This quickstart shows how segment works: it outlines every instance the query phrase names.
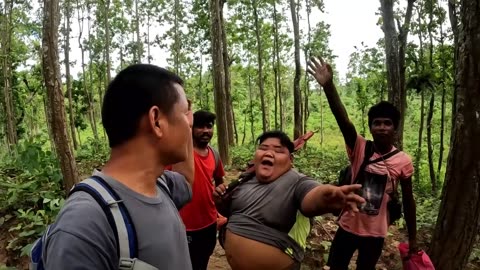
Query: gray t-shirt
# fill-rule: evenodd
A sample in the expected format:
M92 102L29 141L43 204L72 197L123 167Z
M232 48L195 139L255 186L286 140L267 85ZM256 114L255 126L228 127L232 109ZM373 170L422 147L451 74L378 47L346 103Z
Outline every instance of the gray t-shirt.
M293 169L291 169L276 180L267 184L259 183L256 177L242 184L233 192L230 210L231 215L226 228L238 235L274 246L284 251L300 262L303 258L303 246L302 242L306 240L310 227L308 219L301 215L301 204L306 194L314 188L320 185L317 181L300 173Z
M138 259L163 270L192 270L185 229L175 205L182 206L191 200L192 194L190 186L186 181L185 177L175 172L165 171L167 182L173 197L173 202L163 190L157 187L157 194L155 198L147 197L133 191L121 183L97 170L93 173L103 178L117 193L124 203L132 219L136 230L138 243ZM87 193L80 191L69 197L59 214L56 223L52 226L46 246L45 268L49 270L66 269L78 270L85 269L117 270L119 263L117 251L117 245L114 234L100 205Z

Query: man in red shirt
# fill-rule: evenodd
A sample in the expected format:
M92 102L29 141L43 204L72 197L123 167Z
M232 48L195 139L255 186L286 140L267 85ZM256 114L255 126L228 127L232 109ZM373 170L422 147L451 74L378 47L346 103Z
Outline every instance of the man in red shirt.
M212 254L216 244L217 222L217 212L212 195L215 187L223 183L223 178L225 174L222 163L216 150L209 146L210 141L213 135L213 126L217 115L207 111L200 110L194 113L193 118L192 139L193 137L195 171L194 182L192 189L193 194L191 202L186 205L180 210L180 214L186 227L190 256L192 262L193 270L206 270L209 259Z

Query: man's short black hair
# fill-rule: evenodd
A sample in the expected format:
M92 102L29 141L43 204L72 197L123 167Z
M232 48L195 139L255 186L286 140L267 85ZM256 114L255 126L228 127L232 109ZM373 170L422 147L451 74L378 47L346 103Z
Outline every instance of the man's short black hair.
M280 140L280 144L288 149L289 152L292 153L294 152L294 145L293 143L287 134L282 131L276 130L272 130L274 131L269 131L265 132L258 137L257 140L257 144L261 144L262 143L266 140L270 138L276 138Z
M135 136L142 116L146 114L152 106L158 106L162 113L169 115L179 98L178 92L174 87L174 82L183 86L183 80L174 73L154 65L146 64L134 64L122 70L110 83L103 99L102 114L102 121L109 140L109 144L112 148L121 144L127 141Z
M369 109L368 116L368 124L370 128L372 125L372 123L375 118L388 118L392 120L395 129L397 129L399 124L400 118L400 113L398 109L391 103L386 101L382 101L377 104L373 106Z
M216 115L214 113L204 110L198 110L200 111L196 111L193 115L193 127L203 127L210 123L213 127L213 125L216 119Z

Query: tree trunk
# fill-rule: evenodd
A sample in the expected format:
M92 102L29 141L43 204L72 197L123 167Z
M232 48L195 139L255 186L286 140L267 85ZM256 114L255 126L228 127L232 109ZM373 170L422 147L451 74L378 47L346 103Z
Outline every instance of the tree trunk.
M66 0L65 5L65 37L64 48L65 60L66 84L68 96L69 104L69 120L71 137L73 144L74 150L78 149L78 144L76 136L75 127L75 115L73 107L72 88L71 78L70 71L70 62L69 58L70 46L70 23L71 9L70 0Z
M209 0L210 7L211 39L212 62L213 70L213 80L215 104L215 110L217 117L217 135L219 151L222 161L226 164L230 164L229 149L228 138L227 121L225 105L227 101L225 91L225 71L223 58L222 32L222 17L220 14L222 10L220 0Z
M421 97L420 118L420 123L418 137L418 142L416 151L415 164L415 181L420 184L420 163L422 159L422 154L423 132L424 127L425 109L425 89L419 89ZM418 62L422 66L419 68L416 64L416 69L417 73L420 73L420 68L422 72L424 71L424 64L423 60L424 56L423 43L423 37L421 29L418 30L419 40L419 58ZM420 29L422 22L421 17L423 14L423 10L422 5L419 5L418 16L418 24Z
M180 29L179 24L179 20L178 16L179 10L180 5L179 0L174 0L174 11L173 9L174 17L174 24L173 28L174 32L174 46L173 51L174 65L175 73L180 76L181 76L180 67L180 38L179 31Z
M87 98L88 106L88 117L92 130L96 135L95 131L96 129L95 127L92 109L92 104L91 97L88 91L87 84L87 76L85 66L85 50L83 46L82 39L83 30L84 10L82 6L81 8L79 1L77 0L77 15L79 30L78 39L78 43L81 53L82 78L82 86L84 93Z
M147 60L148 64L151 64L152 57L151 54L151 50L150 33L150 28L151 24L150 19L151 21L151 15L150 11L147 11L147 30L146 34L147 44Z
M437 175L440 181L440 175L443 161L444 143L445 117L446 95L446 90L445 79L448 75L446 71L447 67L447 60L443 51L441 58L442 58L442 74L441 85L442 89L441 106L440 137L439 158L438 160ZM444 38L445 38L442 25L440 23L440 36L441 34L440 42L442 49L444 49Z
M443 199L440 208L429 254L437 270L455 270L465 269L480 228L480 167L480 146L477 142L480 135L479 113L480 109L480 71L478 67L480 60L480 34L480 6L478 1L461 0L461 21L458 39L461 48L458 54L456 68L456 91L457 99L450 151L442 195ZM445 251L448 246L448 252Z
M420 180L420 165L422 153L423 132L424 127L425 105L425 92L422 89L420 94L421 94L420 123L418 137L418 142L415 161L415 179L419 184Z
M110 30L109 19L110 13L109 15L110 4L110 0L105 0L105 6L104 4L105 10L104 14L105 34L105 50L106 56L107 70L106 75L107 73L107 79L105 85L105 89L107 89L109 84L111 80L111 69L110 48Z
M401 114L400 122L397 131L397 147L401 150L403 147L403 131L406 106L405 71L405 56L406 44L412 12L414 0L408 0L407 9L403 26L399 25L398 34L395 24L395 19L393 9L394 0L380 0L381 6L381 10L383 21L383 28L385 39L385 44L387 68L387 78L389 90L388 98L399 110Z
M295 3L295 0L290 0L290 6L293 26L294 34L294 48L295 68L294 87L293 91L294 101L294 139L295 139L302 135L302 117L301 106L302 100L300 86L301 69L300 56L300 44L299 25L298 18L297 3Z
M204 91L202 82L203 76L203 56L201 52L200 51L199 59L200 57L199 72L198 74L199 80L197 92L197 98L199 101L200 108L203 108L203 97L202 92Z
M453 34L454 40L454 59L453 64L454 72L456 72L456 67L459 50L458 38L458 18L456 10L456 4L457 0L449 0L448 5L449 17ZM452 123L452 127L453 129L455 118L456 102L457 96L455 91L458 88L454 87L452 97L453 95L452 104L452 117L451 119ZM453 74L453 75L454 80L453 85L457 85L456 80L457 79L455 74Z
M99 139L98 130L96 120L96 114L94 98L94 89L95 89L94 85L93 72L92 45L90 44L87 46L88 50L89 59L88 66L88 70L89 86L87 89L91 90L86 94L89 96L89 102L91 122L94 136L95 140L98 141ZM87 33L89 40L91 36L91 18L89 15L87 18ZM91 3L87 2L87 14L91 13Z
M253 105L253 96L252 83L252 79L250 73L250 64L249 67L248 79L249 89L249 96L250 120L250 124L251 138L253 144L255 140L254 118Z
M4 10L5 10L3 18L2 45L1 43L3 58L2 64L4 84L3 86L4 94L4 106L6 122L6 130L7 142L10 150L12 151L18 140L17 136L16 125L15 109L13 97L12 82L12 69L10 60L11 56L11 52L12 22L13 0L4 0Z
M258 83L259 87L261 104L262 116L262 128L263 132L267 132L267 117L265 99L265 95L263 75L263 59L262 42L260 34L261 30L260 28L258 15L257 0L253 0L252 3L255 27L255 32L257 44L257 52L258 74Z
M323 126L324 116L322 93L323 92L319 91L319 95L320 113L320 145L323 146L324 138Z
M428 154L429 168L430 178L431 182L432 194L436 194L437 190L436 179L433 160L433 155L432 134L432 120L434 109L434 105L435 95L432 91L429 104L429 108L427 118L427 136Z
M309 98L310 92L308 80L309 76L307 72L305 72L305 94L304 92L305 98L304 103L304 107L303 124L304 122L302 134L306 132L307 131L307 127L308 119L310 114L309 107ZM308 57L310 52L309 49L311 42L311 29L310 16L311 10L310 1L306 0L307 20L307 30L308 28L307 37L307 46L305 49L305 60L307 64L308 62Z
M437 181L434 168L433 153L432 130L432 120L434 112L435 93L435 89L431 89L431 96L429 105L429 109L427 119L427 136L428 152L429 170L432 190L432 194L435 195L437 191ZM430 70L434 71L433 70L434 66L433 57L433 36L432 32L433 24L433 17L434 1L430 0L430 2L428 6L429 10L429 21L427 29L428 31L430 44L429 45L429 62Z
M134 5L135 3L135 27L136 41L136 45L135 47L136 51L135 56L136 54L136 59L134 59L134 63L141 63L142 55L142 42L140 38L140 25L139 20L140 20L139 16L138 7L138 1L140 0L135 0ZM174 12L176 13L176 9ZM179 0L175 0L177 1Z
M59 159L63 177L64 187L66 191L70 190L74 183L78 182L77 170L74 156L69 141L65 119L64 100L62 89L59 59L58 54L58 30L60 19L59 0L44 0L43 17L42 50L42 61L43 75L47 90L47 97L48 104L47 109L51 112L47 114L51 126L56 152Z
M279 35L278 28L279 30L278 20L278 16L276 8L276 1L274 1L274 53L275 65L274 69L275 75L275 79L276 91L278 99L279 117L279 129L284 131L284 123L283 119L284 111L282 99L282 90L281 79L280 58L280 54Z
M221 10L220 14L221 20L221 29L223 57L225 77L225 91L226 97L227 103L226 101L227 122L228 142L230 146L234 146L236 141L238 143L238 137L233 108L233 103L231 95L230 66L228 52L228 45L226 35L225 22L223 14L223 9L224 3L222 0L221 6Z
M245 142L246 134L247 118L247 113L245 109L244 114L243 132L241 144L243 145Z

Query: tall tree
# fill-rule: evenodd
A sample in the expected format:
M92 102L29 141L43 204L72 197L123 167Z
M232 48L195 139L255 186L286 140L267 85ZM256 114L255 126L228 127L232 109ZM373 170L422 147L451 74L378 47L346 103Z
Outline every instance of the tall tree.
M13 98L12 79L11 52L12 44L11 45L13 26L12 27L13 19L13 8L14 0L4 0L4 4L3 7L4 13L2 17L2 28L0 32L1 36L2 59L3 81L3 94L4 102L3 106L6 119L6 128L7 142L11 151L17 142L16 120L14 102Z
M381 10L383 21L383 30L385 38L385 46L387 66L387 75L389 91L389 101L393 103L400 111L401 115L401 120L397 132L397 146L401 149L403 146L403 133L406 105L405 72L405 55L408 35L413 6L415 0L408 0L407 8L403 25L397 20L398 30L395 24L394 4L394 0L380 0L381 6Z
M70 25L70 18L72 14L71 9L71 4L70 0L66 0L64 6L65 6L64 15L65 22L64 29L64 36L65 40L64 44L65 66L66 85L69 103L69 119L71 139L72 139L74 149L78 149L78 144L76 136L75 121L75 116L73 103L72 92L72 87L70 69L70 30L71 32Z
M221 158L226 164L230 164L228 136L226 111L225 106L226 102L225 85L225 73L223 57L222 30L222 26L223 22L221 14L222 10L221 5L223 5L223 0L209 0L211 32L211 47L213 71L214 99L215 97L215 110L217 117L217 135L219 151Z
M221 25L222 47L222 54L224 64L225 86L226 104L227 122L228 142L231 146L235 145L235 142L238 142L238 135L236 126L235 122L235 118L231 94L231 90L230 67L231 63L229 58L227 37L225 20L223 14L223 8L226 0L221 1L221 10L220 15L222 23Z
M263 71L263 57L261 31L261 25L259 21L258 6L258 0L252 0L251 3L253 12L254 20L254 25L257 47L257 52L258 74L258 84L260 92L260 96L262 115L262 129L264 133L268 129L267 122L267 116L265 100L264 78Z
M295 0L290 0L290 5L292 21L294 33L294 47L295 69L295 75L293 84L294 108L294 139L298 138L302 133L303 124L301 107L302 101L300 85L301 74L300 51L300 41L299 24L298 3L295 2Z
M435 174L433 156L432 128L432 120L434 112L435 94L435 89L433 86L431 89L431 94L429 104L429 109L427 115L427 119L426 123L427 127L427 150L429 165L429 170L431 183L432 193L436 195L437 189L437 178ZM434 53L433 35L434 19L433 21L434 13L435 1L433 0L426 1L427 7L429 14L429 21L427 27L429 39L429 72L432 73L434 69L433 53Z
M48 119L52 132L56 152L60 162L60 165L63 176L64 188L68 191L78 180L75 158L69 142L65 117L64 100L62 89L59 59L58 44L58 33L60 18L59 0L44 0L43 15L42 48L42 63L44 80L47 90L47 101Z
M280 57L279 32L279 19L280 15L277 11L277 0L273 0L273 19L274 25L273 23L274 38L273 43L274 41L273 51L274 49L273 58L274 84L275 86L275 109L274 107L275 115L275 129L283 130L284 127L283 122L284 109L282 103L282 89L281 80Z
M456 79L455 90L457 97L455 116L449 155L442 195L442 201L429 253L437 270L455 270L465 269L471 252L480 228L480 156L480 144L476 143L480 135L479 115L480 109L480 70L477 65L480 61L480 13L480 2L476 0L461 0L460 22L458 38L461 44L461 49L458 53L456 68ZM445 247L448 247L448 252L445 252Z

